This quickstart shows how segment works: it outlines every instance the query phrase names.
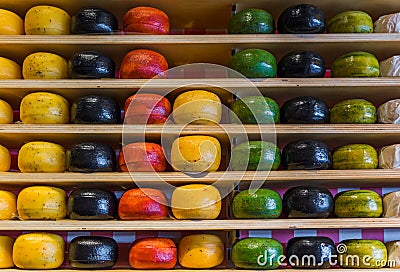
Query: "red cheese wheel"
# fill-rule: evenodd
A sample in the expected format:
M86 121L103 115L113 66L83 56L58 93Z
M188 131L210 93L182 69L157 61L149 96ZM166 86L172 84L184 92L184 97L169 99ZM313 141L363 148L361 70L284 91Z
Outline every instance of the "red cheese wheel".
M134 32L150 34L168 34L170 26L169 19L166 13L158 9L150 7L136 7L129 10L125 15L123 21L123 28L124 32Z
M160 145L153 143L139 142L137 143L132 143L125 146L122 149L119 156L119 163L120 167L123 172L127 172L131 171L136 172L141 172L152 171L161 172L166 169L166 160L163 149Z
M171 112L171 105L169 101L164 97L160 95L156 94L137 94L133 95L126 100L124 108L125 114L125 124L158 124L165 123L168 117Z
M168 65L167 61L164 56L152 50L141 49L131 51L125 55L122 61L120 69L120 78L125 79L148 79L152 78L156 76L161 77L165 77L165 71L168 70Z

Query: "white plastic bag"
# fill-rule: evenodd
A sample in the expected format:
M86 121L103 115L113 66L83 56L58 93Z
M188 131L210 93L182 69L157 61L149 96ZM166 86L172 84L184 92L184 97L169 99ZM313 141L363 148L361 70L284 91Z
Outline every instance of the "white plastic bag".
M383 77L396 77L400 76L400 56L398 55L397 55L380 62L380 76Z
M395 124L400 124L400 99L395 99L393 100L387 101L387 102L378 107L377 113L378 117L378 122L380 123Z
M379 33L400 33L400 13L393 13L395 14L390 14L381 16L374 24L374 32Z

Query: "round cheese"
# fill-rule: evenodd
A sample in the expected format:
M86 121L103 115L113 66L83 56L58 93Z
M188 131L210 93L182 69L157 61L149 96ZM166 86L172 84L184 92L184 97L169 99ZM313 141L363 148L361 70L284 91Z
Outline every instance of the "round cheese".
M62 57L52 53L42 52L39 52L28 55L24 60L22 69L23 79L63 79L68 78L68 64L66 60Z
M383 217L387 218L394 217L400 217L400 191L397 191L384 195L383 200Z
M23 35L24 33L23 19L13 12L4 9L0 9L0 35Z
M17 204L16 197L13 193L6 191L0 190L0 220L6 220L13 219L17 217Z
M390 100L383 104L378 107L377 113L378 121L379 123L396 124L400 124L400 99L392 99L394 100Z
M0 57L0 79L20 79L22 78L21 73L21 68L19 64L9 59L2 57Z
M65 11L57 7L44 5L36 6L28 10L25 16L25 33L28 35L66 35L70 34L70 15Z
M14 266L12 255L14 241L14 238L7 236L0 236L0 269L9 268L15 267Z
M8 149L1 145L0 146L0 172L7 172L10 170L11 162L11 156L8 150Z
M381 149L379 153L379 168L388 169L396 169L400 168L400 144L395 144L390 146L386 146Z
M376 22L375 20L374 27L374 32L377 33L400 33L400 12L398 13L391 14L380 16Z
M383 77L396 77L400 76L400 55L397 55L390 58L384 60L380 62L380 76Z

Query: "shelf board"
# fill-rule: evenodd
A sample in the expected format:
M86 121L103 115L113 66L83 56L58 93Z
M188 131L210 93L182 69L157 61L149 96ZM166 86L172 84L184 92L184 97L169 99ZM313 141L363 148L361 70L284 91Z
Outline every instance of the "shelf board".
M229 186L240 184L244 186L249 186L252 181L265 182L263 187L280 188L286 188L298 185L317 185L335 188L339 187L342 188L359 186L360 187L373 187L379 186L400 187L400 170L375 169L375 170L303 170L291 171L287 170L266 172L262 171L256 172L242 172L234 171L209 173L204 176L198 177L189 176L183 173L177 172L165 172L161 173L139 172L135 172L135 183L129 173L111 172L113 173L71 173L67 172L63 173L18 173L14 172L0 173L0 188L5 189L15 189L35 185L48 185L66 188L86 188L99 187L113 189L121 189L134 188L136 183L143 187L149 187L162 188L170 184L177 186L192 183L199 183Z
M208 271L221 272L237 271L240 272L247 272L262 271L260 270L255 270L233 269L203 269L199 270L199 269L195 270L185 269L171 269L167 271L188 272ZM275 269L270 271L279 272L289 272L293 271L300 272L319 272L323 269ZM330 269L327 271L342 272L363 272L370 271L373 269L367 270L369 269ZM82 271L98 271L96 270L90 270L68 269L58 269L56 270L45 270L48 271L73 272ZM126 269L112 269L106 271L120 272L143 271L144 270ZM383 268L378 270L380 272L395 272L399 270L397 269ZM7 269L8 272L20 272L20 269ZM30 270L24 269L23 272L36 272L39 270ZM163 270L145 270L146 272L159 272Z
M0 230L4 231L8 230L25 231L139 231L143 230L152 231L182 231L189 230L193 231L208 230L218 230L222 231L237 230L257 230L298 229L329 229L390 228L400 228L400 218L346 218L346 221L341 218L333 218L331 219L285 219L253 220L255 219L245 220L230 219L222 220L138 220L134 221L114 220L99 221L93 220L89 221L71 220L44 221L29 220L25 221L7 220L0 221Z
M40 140L54 142L64 145L65 147L85 141L98 141L110 144L119 149L122 139L122 134L140 138L145 135L147 141L159 142L161 137L174 137L198 134L203 135L211 135L216 137L226 146L230 145L226 135L246 140L261 140L261 134L264 140L273 140L275 133L278 145L282 147L290 141L303 140L317 140L325 142L333 148L340 145L355 143L367 143L379 148L386 145L400 143L400 126L391 124L373 124L369 125L353 124L334 124L312 125L290 124L264 125L247 125L241 126L233 124L209 125L146 125L80 125L76 124L54 125L9 124L0 126L0 143L9 148L18 148L26 142ZM123 140L128 142L128 137Z

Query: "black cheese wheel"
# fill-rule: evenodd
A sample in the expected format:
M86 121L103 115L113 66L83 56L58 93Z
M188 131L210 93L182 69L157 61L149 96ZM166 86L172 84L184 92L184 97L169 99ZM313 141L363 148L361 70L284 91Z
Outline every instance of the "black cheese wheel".
M277 27L280 34L317 34L325 32L326 25L325 21L326 19L323 11L316 7L312 5L308 4L302 4L298 5L295 5L288 8L282 12L278 19Z
M114 239L106 237L94 236L80 236L75 238L70 242L69 246L68 255L68 259L70 264L73 268L88 269L106 269L110 268L116 264L118 257L118 244Z
M92 124L113 124L120 123L121 119L121 112L119 104L113 99L109 97L96 95L89 95L82 97L72 105L71 112L71 119L73 123L77 124L83 124L87 123Z
M329 122L330 113L328 105L323 101L317 98L309 96L301 96L289 100L284 103L281 108L281 112L280 119L281 123L302 124L324 124Z
M109 57L101 53L93 51L85 51L74 54L69 61L68 65L70 78L75 79L92 79L111 78L115 78L115 64L113 60Z
M315 52L311 51L295 51L287 54L281 58L277 65L277 73L278 77L285 78L320 78L324 77L326 70L325 62L323 58Z
M99 8L83 8L76 13L71 19L71 34L93 34L110 33L118 31L118 22L115 16L111 13L103 9Z
M100 220L113 219L117 217L118 202L116 197L113 192L108 191L99 189L78 189L71 192L67 202L67 212L70 219L81 220Z
M69 171L74 172L112 172L116 170L116 156L113 148L105 144L101 143L81 143L71 147L67 152L67 166Z

